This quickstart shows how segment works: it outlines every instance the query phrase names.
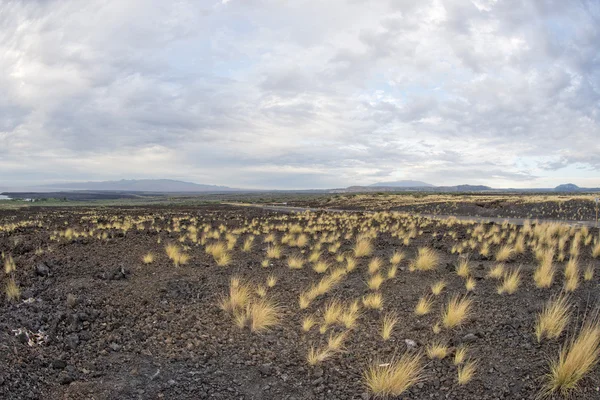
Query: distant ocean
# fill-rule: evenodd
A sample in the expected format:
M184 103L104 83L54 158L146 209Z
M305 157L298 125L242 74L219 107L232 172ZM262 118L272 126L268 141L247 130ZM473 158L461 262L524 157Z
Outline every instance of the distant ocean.
M7 196L3 195L0 194L0 200L10 200L11 198Z

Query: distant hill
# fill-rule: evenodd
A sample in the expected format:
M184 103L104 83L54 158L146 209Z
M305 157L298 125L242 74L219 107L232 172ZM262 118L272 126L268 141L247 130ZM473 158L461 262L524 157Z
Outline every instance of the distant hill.
M208 192L236 191L237 190L226 186L208 185L167 179L142 179L138 180L101 181L97 182L81 182L67 183L46 185L43 187L62 190L77 190L100 191L118 191L141 192L171 192L175 193Z
M568 183L570 184L561 184L554 188L554 191L563 192L576 192L581 191L581 188L578 186L574 184Z
M406 188L410 187L414 188L419 187L433 187L434 185L420 181L406 180L401 181L379 182L368 186L373 187L402 187Z

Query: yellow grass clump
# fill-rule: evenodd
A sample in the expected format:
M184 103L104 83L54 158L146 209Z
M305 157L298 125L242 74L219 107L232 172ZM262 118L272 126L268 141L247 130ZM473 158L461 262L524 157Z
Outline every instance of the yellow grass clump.
M441 293L446 286L446 282L442 280L431 285L431 288L432 294L436 296L441 294Z
M382 265L382 262L380 258L376 257L375 257L369 262L368 267L368 272L371 274L378 272Z
M470 269L468 261L466 258L461 258L456 268L456 272L458 276L465 278L467 278L468 277L470 273Z
M509 260L514 252L514 248L512 246L508 245L503 245L505 246L500 247L496 254L496 261L501 262L503 262Z
M449 349L446 345L438 341L431 344L426 347L426 351L427 355L430 359L443 359L448 355Z
M535 329L536 337L539 343L544 337L550 339L554 339L559 337L567 325L570 319L570 304L567 296L563 295L559 295L558 297L552 298L547 302L542 311L538 314Z
M322 349L319 349L315 347L310 347L307 357L307 361L309 365L314 366L324 361L333 355L333 353L330 349L326 347Z
M392 314L386 314L383 319L382 322L381 337L385 340L389 340L391 337L391 335L395 326L398 322L398 319L396 315Z
M142 262L147 265L147 264L151 264L154 260L154 256L152 253L148 253L142 257Z
M442 323L444 327L450 329L462 325L471 314L472 310L472 299L465 296L461 297L455 295L448 303L442 312Z
M413 262L411 266L412 270L424 271L428 271L433 270L438 266L440 259L439 255L433 249L427 248L419 248L418 253L416 258Z
M368 256L372 254L373 250L372 241L367 238L358 238L353 248L354 254L355 257L359 258Z
M7 282L5 286L5 294L6 296L9 301L17 300L20 298L21 292L13 277L7 281Z
M564 272L565 278L564 289L568 292L572 292L576 290L579 285L579 269L578 260L575 258L571 258L568 262L565 268Z
M465 287L468 292L473 291L476 285L476 282L474 278L470 277L468 277L465 282Z
M589 281L593 279L594 275L594 267L592 264L588 264L588 265L584 271L584 279L585 281Z
M9 255L5 257L4 264L5 272L6 274L10 274L12 272L16 271L16 265L12 257L12 256Z
M394 252L390 259L390 263L395 266L397 266L404 258L404 253L400 251L394 251Z
M424 296L419 299L414 311L416 315L420 316L428 314L431 310L431 308L433 303L433 299L429 296Z
M461 365L465 361L467 353L467 347L463 346L461 346L457 348L455 352L453 361L454 365Z
M390 396L399 396L412 386L420 382L424 379L424 367L421 353L405 353L403 356L396 360L386 363L375 362L364 372L364 380L365 384L371 393L377 398L387 398Z
M385 280L385 278L380 274L376 274L369 278L369 279L367 283L369 288L369 289L374 290L379 290L379 289L381 285Z
M459 366L458 369L457 383L460 385L464 385L471 381L475 373L477 365L477 361L469 361Z
M267 248L266 257L269 259L279 259L281 256L281 247L277 245L271 245Z
M165 248L166 253L169 259L171 259L176 267L182 265L186 264L189 260L189 256L182 251L179 247L173 244L168 244Z
M537 288L547 288L551 286L554 279L555 272L555 268L552 262L552 258L551 254L543 258L538 266L534 272L533 276Z
M302 330L306 332L310 331L311 328L317 323L316 319L312 316L308 316L304 318L302 322Z
M287 262L289 268L292 269L300 269L304 266L304 261L300 256L296 255L292 255L288 257Z
M326 261L322 260L318 260L313 266L313 270L318 273L325 273L329 268L329 263Z
M497 264L488 271L487 275L489 278L498 279L502 278L504 275L505 269L504 264L499 263L501 264Z
M520 268L519 268L512 271L505 273L503 280L502 285L498 286L497 291L499 295L505 293L510 294L514 294L517 290L520 285L521 281L521 275Z
M383 299L381 294L379 293L370 293L362 298L363 305L367 308L376 309L381 309L383 305Z
M558 392L565 397L578 387L579 382L597 365L600 354L600 324L596 321L589 321L584 324L579 333L567 342L561 349L558 358L550 362L550 371L546 376L546 381L542 393L548 396Z

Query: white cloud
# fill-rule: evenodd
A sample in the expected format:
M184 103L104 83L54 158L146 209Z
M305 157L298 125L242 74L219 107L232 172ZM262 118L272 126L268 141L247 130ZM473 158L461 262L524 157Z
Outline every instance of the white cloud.
M274 0L153 2L147 1L12 1L0 6L0 93L0 182L35 183L71 179L97 179L167 177L231 186L292 188L337 187L396 179L430 180L434 184L482 183L497 186L546 186L571 181L600 186L589 174L600 173L600 62L597 55L600 31L596 22L600 13L594 2L501 1L408 1L372 2L349 0L279 2Z

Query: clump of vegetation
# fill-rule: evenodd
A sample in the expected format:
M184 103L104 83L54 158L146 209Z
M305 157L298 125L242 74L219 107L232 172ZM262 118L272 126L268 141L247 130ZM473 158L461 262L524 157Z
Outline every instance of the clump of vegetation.
M142 259L143 263L147 265L147 264L151 264L154 260L154 256L152 253L148 253L142 257Z
M419 299L414 311L416 315L420 316L428 314L431 310L433 302L433 299L429 296L424 296Z
M7 282L5 288L5 292L6 296L9 301L14 301L19 299L21 294L21 292L19 287L16 283L14 279L15 278L9 278Z
M432 249L428 248L419 248L418 253L416 258L413 262L411 266L412 270L424 271L428 271L436 269L439 263L440 258L436 251Z
M440 342L434 342L426 347L426 351L427 355L430 359L443 359L447 356L449 352L449 348L444 344Z
M382 322L381 337L385 340L389 340L391 337L391 335L395 326L398 322L398 319L396 315L392 314L386 314L383 319Z
M365 296L364 296L362 300L363 304L366 308L377 309L381 309L383 306L383 299L381 294L379 293L371 293Z
M472 313L472 299L465 296L461 297L455 295L449 302L444 309L442 313L442 323L444 327L450 329L462 325Z
M514 252L514 250L512 246L508 245L504 245L497 251L496 256L496 261L501 262L503 262L509 260Z
M477 361L468 361L458 367L458 372L457 383L460 385L464 385L471 381L475 373L477 365Z
M366 257L371 255L373 251L373 248L371 240L367 238L358 238L353 248L354 254L354 256L358 258L362 257Z
M521 283L521 279L520 268L519 268L504 274L503 283L497 289L498 294L502 294L505 293L510 294L514 294L517 290Z
M560 336L569 322L570 316L570 304L567 296L561 294L560 296L550 299L546 304L540 314L538 314L535 329L536 337L539 343L544 337L550 339L554 339Z
M595 366L598 362L600 354L600 324L596 321L589 321L584 324L579 333L567 342L561 349L558 358L550 362L550 371L546 377L546 381L542 393L548 396L555 393L559 393L564 396L568 396L573 390L577 388L580 382Z
M446 282L442 280L432 284L431 288L432 294L436 296L440 295L443 290L446 286Z
M186 265L189 260L189 256L182 251L177 245L172 244L168 244L165 248L166 253L169 259L173 261L174 265L177 267L181 265Z
M390 396L399 396L412 386L420 382L424 379L424 368L421 353L406 353L401 357L388 363L376 362L369 367L364 374L364 378L365 384L371 393L378 398L386 398Z

